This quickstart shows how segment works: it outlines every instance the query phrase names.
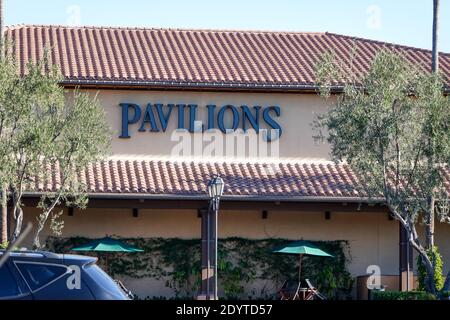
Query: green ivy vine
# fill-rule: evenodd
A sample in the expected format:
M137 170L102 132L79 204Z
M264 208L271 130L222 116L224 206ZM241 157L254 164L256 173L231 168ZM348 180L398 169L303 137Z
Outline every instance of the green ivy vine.
M258 240L238 238L227 238L219 241L218 258L219 283L227 299L272 299L276 297L276 290L286 279L296 279L298 270L298 256L273 254L270 249L290 242L285 239L270 239ZM157 238L121 238L127 243L143 249L143 253L124 254L119 253L98 254L89 251L89 255L98 256L100 264L104 266L107 257L109 273L114 276L118 275L136 278L143 278L168 279L165 285L173 290L176 298L194 298L199 289L200 281L200 255L201 243L199 239ZM302 267L302 274L306 276L330 299L349 299L354 281L347 269L349 261L349 244L345 241L310 241L334 256L334 258L304 257ZM60 238L50 237L47 241L47 248L55 252L64 253L70 252L70 248L86 243L91 239L78 237L72 238ZM258 289L251 289L251 284L260 280L264 285Z

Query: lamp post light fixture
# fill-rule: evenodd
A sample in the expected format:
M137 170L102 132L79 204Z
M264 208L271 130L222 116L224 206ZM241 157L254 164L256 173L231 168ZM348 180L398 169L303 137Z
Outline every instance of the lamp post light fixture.
M215 223L214 230L214 257L213 261L214 265L214 271L213 275L214 283L213 299L218 301L218 287L217 283L218 279L217 273L218 255L218 216L220 199L223 194L224 190L225 184L223 180L220 176L215 176L209 182L207 186L212 210L214 214L214 219ZM208 254L211 252L208 250ZM208 259L209 261L212 259Z

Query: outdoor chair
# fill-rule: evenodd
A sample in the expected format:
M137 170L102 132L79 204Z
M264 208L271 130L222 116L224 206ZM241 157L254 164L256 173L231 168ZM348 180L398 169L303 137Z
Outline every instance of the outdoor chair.
M299 298L299 293L301 284L299 281L287 280L286 280L278 291L279 296L280 294L281 300L298 300Z
M313 286L309 279L305 279L305 281L308 287L309 294L306 296L306 300L314 300L314 298L317 298L321 300L327 300L326 296L320 293L317 288Z

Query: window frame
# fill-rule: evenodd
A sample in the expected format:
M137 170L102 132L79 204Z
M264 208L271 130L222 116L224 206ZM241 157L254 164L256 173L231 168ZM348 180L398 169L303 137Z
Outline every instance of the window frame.
M23 281L26 286L28 290L29 291L25 293L21 293L17 295L0 297L0 301L4 301L9 300L15 299L13 300L19 299L32 295L32 292L28 284L23 278L21 274L15 274L14 270L9 266L9 262L7 261L2 267L6 269L9 273L11 277L15 282L17 287L19 291L21 291L17 282L19 280ZM16 278L20 275L21 279Z
M26 261L18 261L16 260L13 262L16 268L23 280L27 286L31 294L38 292L54 283L55 282L59 280L68 274L71 274L71 271L69 267L65 265L61 264L51 263L42 262ZM23 274L18 265L20 264L29 264L40 265L64 268L66 269L64 273L52 280L48 282L44 285L37 288L37 289L33 290L28 282L26 277Z

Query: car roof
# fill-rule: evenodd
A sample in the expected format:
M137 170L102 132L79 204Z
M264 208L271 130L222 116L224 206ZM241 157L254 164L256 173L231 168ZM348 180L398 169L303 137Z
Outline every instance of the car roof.
M9 256L14 259L18 258L31 261L35 261L37 260L43 262L70 264L81 264L92 263L97 261L96 257L85 256L68 254L59 254L51 252L45 251L17 250L9 252ZM5 254L6 250L0 250L0 257Z
M18 257L39 258L51 258L55 259L62 258L61 255L54 253L45 251L41 251L21 250L13 250L8 253L12 257ZM6 250L0 250L0 256L4 254L5 254Z
M65 262L66 263L79 263L83 264L94 263L99 259L96 257L87 256L68 254L64 254L62 255Z

